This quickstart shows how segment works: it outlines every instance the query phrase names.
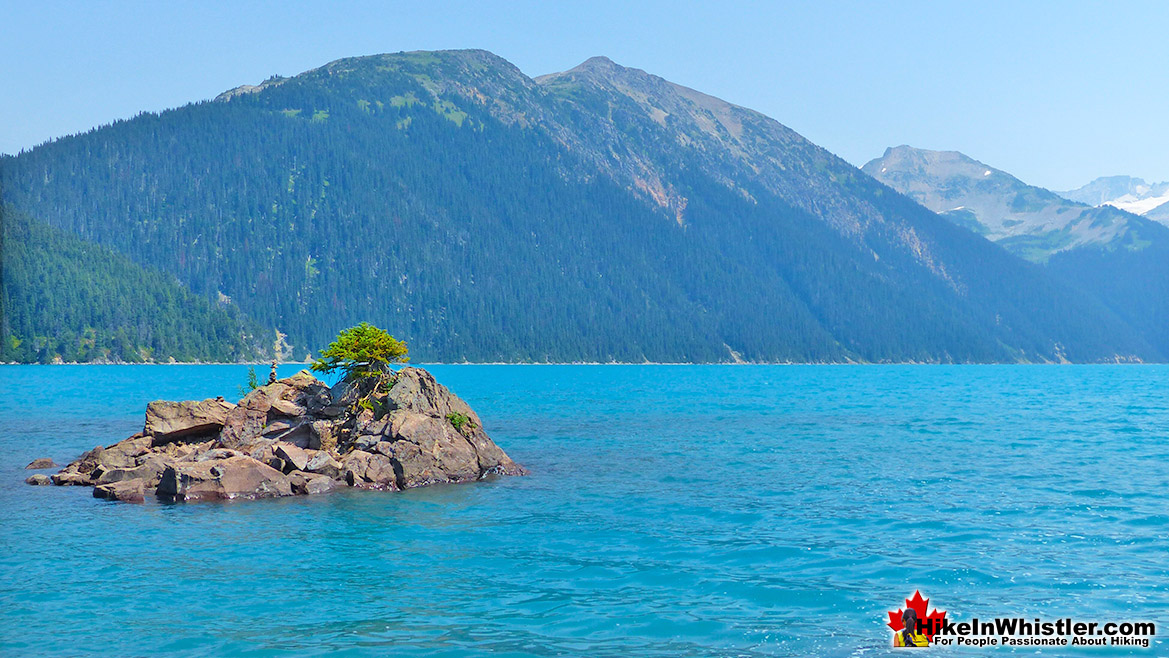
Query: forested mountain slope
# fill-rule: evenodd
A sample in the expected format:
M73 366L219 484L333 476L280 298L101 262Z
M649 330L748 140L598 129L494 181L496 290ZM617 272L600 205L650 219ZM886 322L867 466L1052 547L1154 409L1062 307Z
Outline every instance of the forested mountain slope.
M1004 172L957 152L940 152L902 146L888 149L883 156L866 164L863 170L957 224L984 235L1020 256L1043 264L1050 274L1110 308L1138 331L1160 354L1169 354L1169 227L1110 205L1091 206L1026 183Z
M323 344L341 328L366 319L409 341L415 360L532 361L966 361L1164 359L1164 355L1103 304L1081 298L1039 268L938 217L763 115L597 58L571 71L533 80L502 59L479 50L356 57L157 115L149 114L45 145L0 163L9 202L77 236L170 271L205 300L227 295L256 322L287 332L298 356Z
M211 302L187 291L172 275L135 264L124 257L0 206L0 309L0 362L51 362L56 359L72 362L210 361L236 361L258 357L258 327L246 321L232 305Z

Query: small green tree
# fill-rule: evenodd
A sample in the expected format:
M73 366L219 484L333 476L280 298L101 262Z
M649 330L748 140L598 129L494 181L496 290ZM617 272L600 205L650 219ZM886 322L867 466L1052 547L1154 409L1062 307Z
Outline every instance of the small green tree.
M247 381L246 385L239 387L240 398L245 397L252 391L259 387L257 376L254 367L249 367Z
M406 342L394 339L388 332L362 321L362 324L343 330L333 342L321 353L321 357L311 365L312 371L330 373L340 369L343 373L346 379L363 378L383 375L389 372L391 363L403 363L408 361Z

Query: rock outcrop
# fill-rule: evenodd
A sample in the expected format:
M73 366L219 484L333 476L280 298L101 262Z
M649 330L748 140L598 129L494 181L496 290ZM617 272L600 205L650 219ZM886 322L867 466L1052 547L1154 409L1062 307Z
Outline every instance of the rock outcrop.
M160 445L193 436L210 436L219 432L226 422L228 414L235 406L221 398L192 402L153 401L147 405L144 434L152 438L154 445Z
M495 475L521 475L527 472L508 457L484 432L478 414L424 370L407 366L396 373L379 388L369 382L341 383L331 389L306 370L254 390L236 404L217 399L181 402L158 401L148 404L144 431L110 446L97 446L49 478L33 476L28 483L94 487L94 497L139 503L151 497L175 501L248 499L325 493L343 487L393 491L439 483L467 482Z

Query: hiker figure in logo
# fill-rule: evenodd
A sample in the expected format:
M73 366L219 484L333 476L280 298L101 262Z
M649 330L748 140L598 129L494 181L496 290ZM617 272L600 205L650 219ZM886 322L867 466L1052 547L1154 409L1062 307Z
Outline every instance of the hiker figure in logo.
M895 634L894 639L894 647L925 647L929 646L929 640L925 635L919 632L917 612L912 608L907 608L902 615L902 620L904 625L903 629Z

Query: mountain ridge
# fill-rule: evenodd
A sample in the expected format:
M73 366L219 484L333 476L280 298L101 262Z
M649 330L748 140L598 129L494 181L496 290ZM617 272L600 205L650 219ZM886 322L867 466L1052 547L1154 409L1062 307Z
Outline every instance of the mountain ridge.
M1129 176L1108 176L1100 177L1081 187L1074 190L1054 192L1065 198L1094 206L1109 205L1169 225L1169 182L1148 183L1142 179Z
M288 333L299 357L356 320L370 320L407 339L418 358L447 361L928 361L932 362L1157 360L1165 358L1115 313L905 198L769 117L603 59L534 80L487 51L440 51L344 58L278 82L59 140L0 163L13 202L65 230L143 262L157 262L202 296L228 295L256 321Z
M1090 295L1122 316L1163 351L1169 348L1169 229L1148 217L1139 216L1107 204L1096 206L1067 199L1052 191L1027 184L1009 174L956 151L939 152L903 146L887 149L884 155L867 163L864 170L956 223L985 235L1018 255L1043 265L1049 273Z

